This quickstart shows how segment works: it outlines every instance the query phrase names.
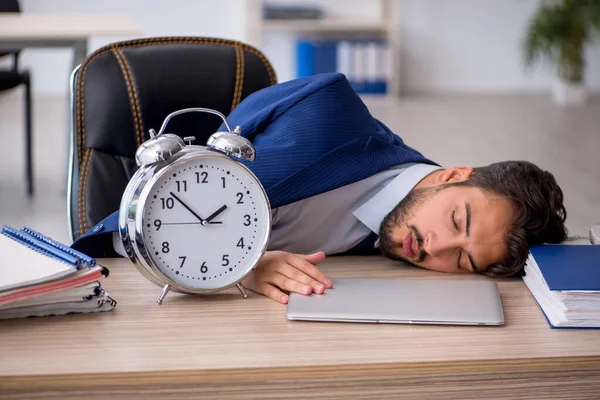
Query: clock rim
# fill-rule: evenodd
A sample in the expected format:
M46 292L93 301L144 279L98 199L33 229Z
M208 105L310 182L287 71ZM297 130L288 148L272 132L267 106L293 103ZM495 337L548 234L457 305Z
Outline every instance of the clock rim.
M142 173L138 183L133 187L128 204L127 211L134 207L133 229L128 229L128 238L134 251L134 258L130 254L130 259L143 275L158 286L170 285L172 289L180 293L197 294L208 294L222 291L230 288L240 283L256 266L262 258L268 247L272 228L272 211L268 197L263 186L254 173L242 163L218 151L200 146L187 146L184 150L180 151L172 158L160 165L153 165ZM148 253L143 232L145 207L149 194L160 179L185 163L210 158L229 161L233 163L247 174L257 187L259 195L263 196L268 222L266 229L266 237L254 261L249 263L245 270L241 273L240 278L216 288L195 288L180 284L164 274ZM152 278L148 277L148 273L152 274ZM140 237L141 243L136 239Z

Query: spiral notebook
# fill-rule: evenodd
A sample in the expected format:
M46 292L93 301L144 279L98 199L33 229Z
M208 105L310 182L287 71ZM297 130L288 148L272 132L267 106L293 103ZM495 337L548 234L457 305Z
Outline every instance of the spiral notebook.
M0 319L17 318L75 313L107 311L114 309L116 301L107 294L100 284L100 280L107 276L109 272L107 268L97 264L96 260L48 237L32 229L25 227L19 230L3 225L0 236Z

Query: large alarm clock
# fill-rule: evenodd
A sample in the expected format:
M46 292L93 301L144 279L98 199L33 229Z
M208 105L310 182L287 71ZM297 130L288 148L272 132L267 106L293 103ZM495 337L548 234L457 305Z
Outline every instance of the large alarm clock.
M119 216L119 234L129 259L147 279L163 288L157 301L160 305L170 290L192 294L205 294L217 292L236 285L245 299L246 293L240 283L255 267L266 250L271 230L271 211L268 198L259 180L240 160L254 161L255 151L251 143L241 135L241 127L236 127L233 131L224 115L215 110L203 108L189 108L174 112L166 117L158 133L150 129L150 138L136 150L136 161L139 167L131 179L122 197ZM228 131L212 134L205 146L193 145L194 137L182 137L164 132L171 117L188 112L206 112L221 116Z

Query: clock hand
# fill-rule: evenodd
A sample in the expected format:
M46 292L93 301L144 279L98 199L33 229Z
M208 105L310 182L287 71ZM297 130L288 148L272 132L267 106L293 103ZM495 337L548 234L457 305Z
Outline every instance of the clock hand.
M206 221L204 220L197 214L187 205L172 192L170 192L170 195L174 198L200 221L202 225L206 225Z
M164 222L160 224L161 226L164 225L203 225L202 222ZM224 222L220 221L212 221L211 224L221 224Z
M223 206L206 218L206 222L212 223L214 223L210 221L213 219L223 212L227 207L228 206L224 205Z
M162 222L161 225L194 225L203 224L202 222ZM220 221L213 221L209 223L212 224L222 224L222 222Z
M202 222L162 222L161 225L193 225L202 224Z

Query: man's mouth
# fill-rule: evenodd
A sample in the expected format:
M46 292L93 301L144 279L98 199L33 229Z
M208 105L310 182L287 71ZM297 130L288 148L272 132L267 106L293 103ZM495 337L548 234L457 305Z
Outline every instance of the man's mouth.
M405 256L410 259L414 259L419 254L418 243L415 236L413 232L410 232L403 241L402 245L402 249Z

